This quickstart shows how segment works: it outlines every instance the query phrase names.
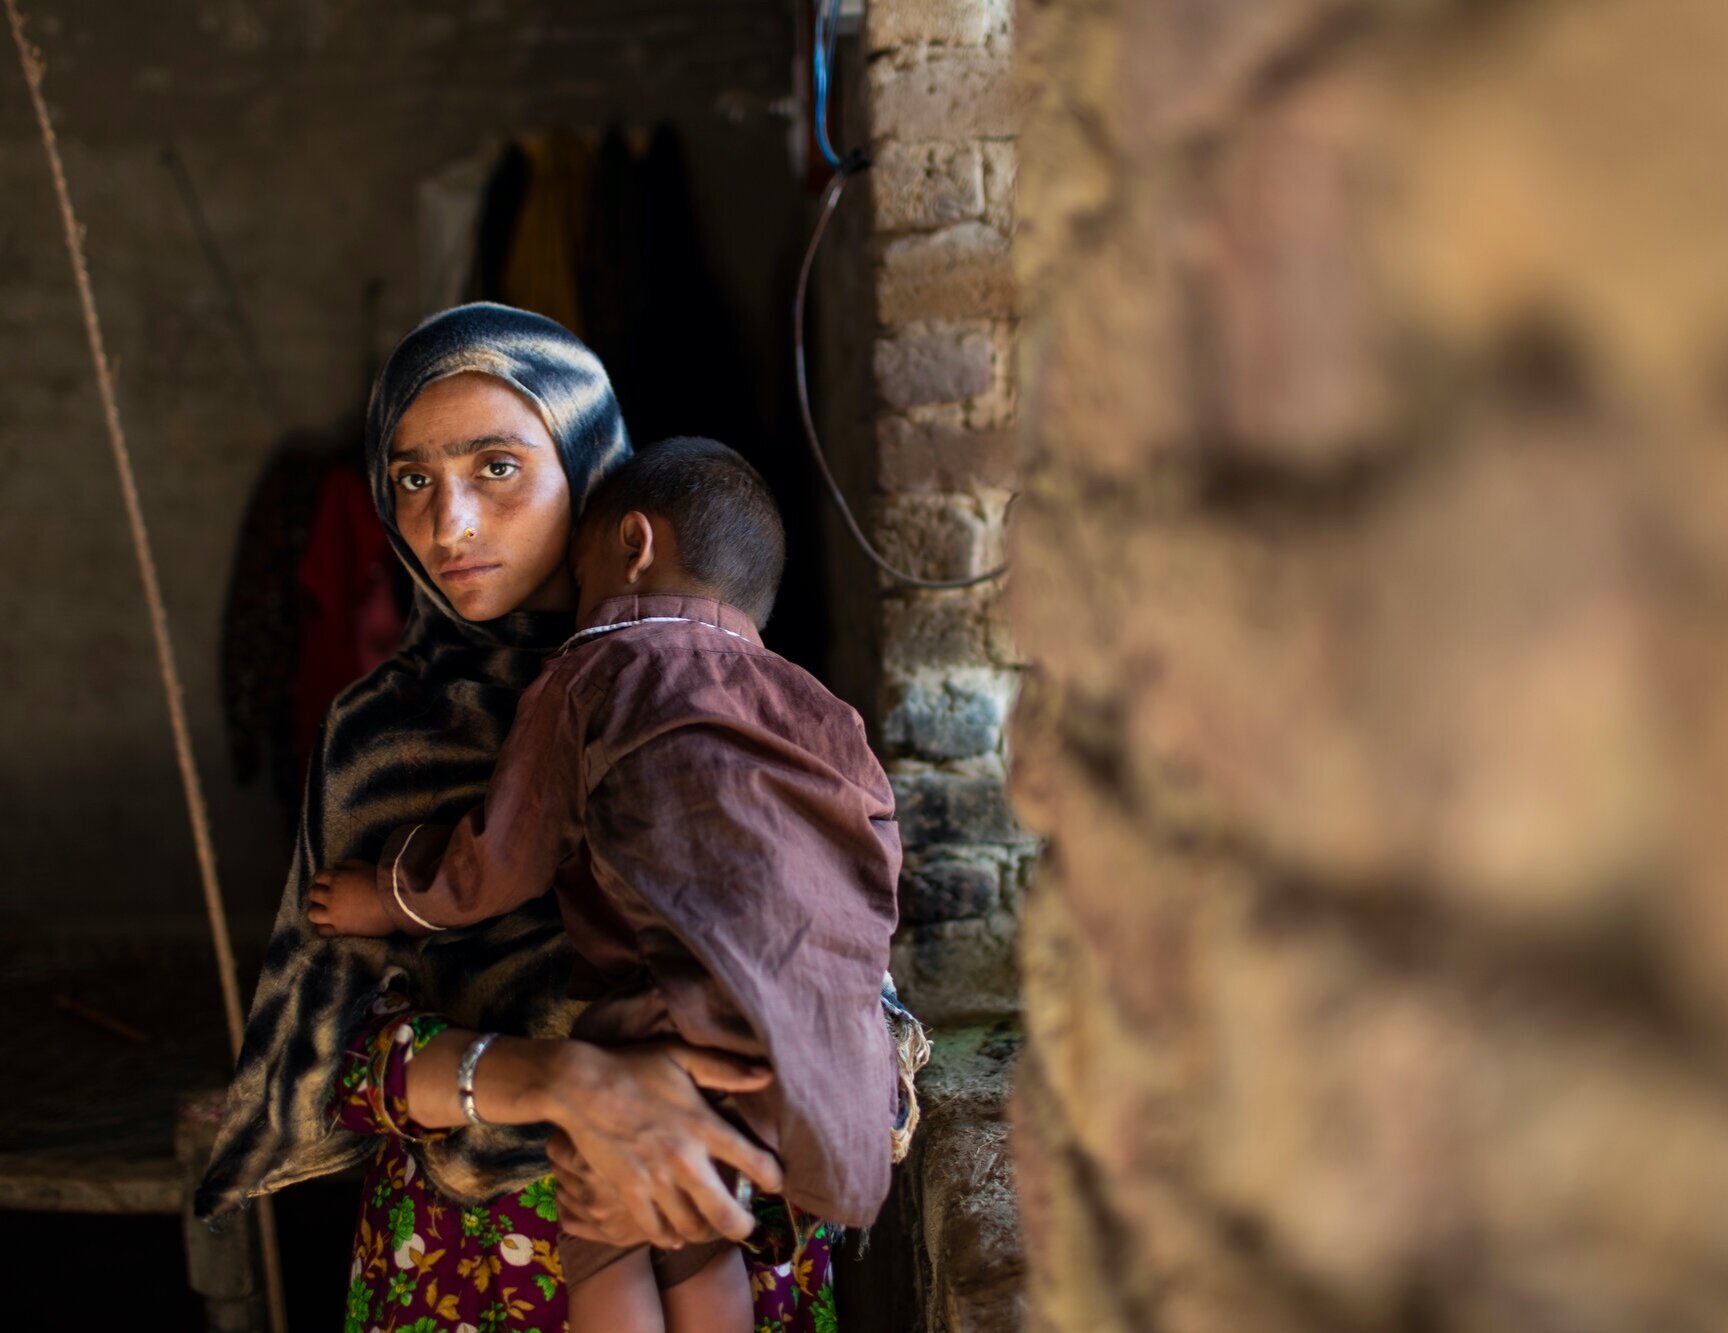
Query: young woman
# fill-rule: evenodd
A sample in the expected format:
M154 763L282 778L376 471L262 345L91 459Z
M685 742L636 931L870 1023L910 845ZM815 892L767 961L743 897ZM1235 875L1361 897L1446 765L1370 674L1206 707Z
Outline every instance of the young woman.
M630 451L617 403L598 359L560 325L520 310L480 303L436 315L402 341L380 374L367 415L367 455L379 513L416 585L415 606L398 655L334 703L309 774L298 842L213 1159L197 1201L201 1216L221 1215L255 1195L362 1161L368 1162L351 1276L347 1329L430 1333L554 1332L564 1326L565 1294L556 1259L557 1193L540 1124L552 1124L570 1220L615 1243L670 1244L753 1232L751 1266L757 1328L812 1330L833 1324L827 1234L794 1236L771 1197L758 1203L754 1219L736 1203L714 1165L727 1162L771 1191L778 1166L711 1111L697 1087L735 1091L760 1086L765 1074L687 1047L612 1053L568 1040L570 954L554 905L545 899L496 922L422 941L322 939L306 921L307 891L316 870L348 858L375 859L390 831L406 822L450 823L480 800L520 692L538 672L541 656L568 636L576 596L565 555L574 518L595 482ZM468 1126L456 1089L459 1061L478 1032L504 1032L477 1067L471 1096L486 1127Z

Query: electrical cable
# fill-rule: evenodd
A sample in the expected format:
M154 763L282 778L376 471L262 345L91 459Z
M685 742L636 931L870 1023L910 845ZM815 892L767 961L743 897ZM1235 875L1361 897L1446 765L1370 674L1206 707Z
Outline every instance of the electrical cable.
M1006 563L978 575L952 580L927 579L902 571L880 554L861 528L828 463L815 426L809 397L805 343L805 314L808 283L819 244L836 209L849 179L866 169L870 160L860 152L854 152L839 166L824 193L818 219L800 267L793 304L795 378L801 419L807 442L829 492L855 542L874 565L899 583L924 590L955 590L974 586L1002 577L1009 569Z
M830 140L827 123L827 108L831 76L837 43L841 0L817 0L814 38L813 72L816 136L819 150L831 167L840 170L842 163Z
M870 167L869 154L857 149L841 160L828 140L826 113L831 70L837 36L840 0L832 0L823 8L819 0L814 43L815 112L818 146L836 170L825 189L818 217L800 267L793 301L794 371L802 427L808 445L830 495L858 547L878 569L900 584L924 590L959 590L1002 578L1009 568L1006 562L975 576L948 580L927 579L900 570L880 553L862 529L831 470L817 432L810 403L806 357L805 318L809 280L820 243L850 179Z

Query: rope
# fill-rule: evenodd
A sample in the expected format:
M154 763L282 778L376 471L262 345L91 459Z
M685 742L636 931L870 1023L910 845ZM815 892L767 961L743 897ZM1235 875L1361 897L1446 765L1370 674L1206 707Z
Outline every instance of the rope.
M133 547L144 589L158 665L167 702L178 767L193 835L207 914L219 972L230 1045L237 1059L243 1037L244 1019L230 933L217 876L208 816L202 795L159 580L115 396L110 363L106 355L83 243L83 229L76 219L56 138L42 90L45 66L40 53L29 45L16 0L4 0L55 188L60 218L78 293L109 440L122 491ZM287 1333L286 1308L273 1212L266 1199L258 1211L272 1333Z
M260 398L269 410L278 429L287 423L287 414L273 377L266 364L256 335L235 281L202 206L202 202L185 161L175 145L171 143L161 147L160 155L164 167L173 178L196 238L228 311L239 344L254 378Z

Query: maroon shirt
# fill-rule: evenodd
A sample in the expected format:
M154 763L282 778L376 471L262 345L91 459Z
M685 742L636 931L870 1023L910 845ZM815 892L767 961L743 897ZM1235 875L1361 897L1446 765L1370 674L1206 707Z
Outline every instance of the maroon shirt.
M477 922L516 908L554 886L579 963L571 994L592 1001L573 1034L610 1044L663 1036L769 1063L776 1079L767 1090L730 1099L745 1124L782 1160L789 1201L833 1223L872 1223L887 1192L896 1091L894 1056L878 1002L895 924L900 848L891 790L856 714L805 671L764 648L748 616L714 600L665 595L608 599L548 664L521 700L483 804L450 830L417 824L395 831L378 866L378 892L395 922L414 935Z

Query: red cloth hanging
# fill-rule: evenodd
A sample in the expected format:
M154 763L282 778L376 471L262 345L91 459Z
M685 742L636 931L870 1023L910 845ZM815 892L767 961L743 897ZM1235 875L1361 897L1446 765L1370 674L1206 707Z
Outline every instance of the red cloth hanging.
M347 466L330 467L319 487L306 547L296 572L303 605L294 685L295 749L303 773L328 707L343 689L394 655L405 622L394 588L396 560L374 508L367 481Z

